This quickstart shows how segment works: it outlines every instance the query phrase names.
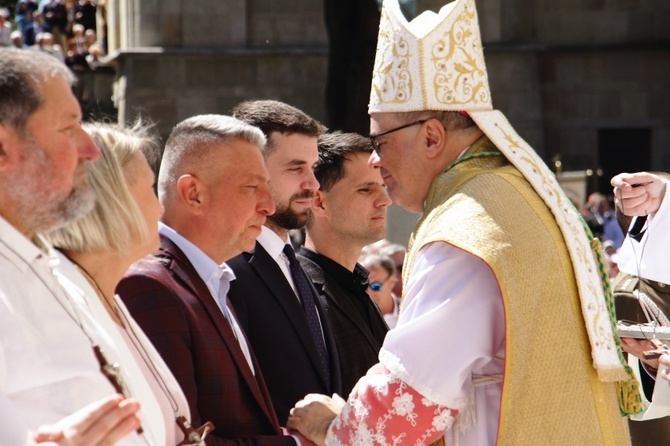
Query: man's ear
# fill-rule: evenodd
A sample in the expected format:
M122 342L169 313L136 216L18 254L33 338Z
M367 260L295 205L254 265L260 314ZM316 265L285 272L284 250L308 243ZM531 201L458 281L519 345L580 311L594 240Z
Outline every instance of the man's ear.
M424 123L425 133L425 151L427 159L435 159L441 154L445 146L446 138L446 131L442 123L437 119L430 119Z
M13 151L17 145L16 132L9 128L8 126L0 124L0 172L8 171L12 160L16 155Z
M204 183L194 176L190 174L184 174L177 181L177 192L181 202L185 205L196 215L201 215L203 211L203 205L207 197L207 191Z
M325 195L323 191L317 189L314 193L312 200L312 212L315 216L319 216L324 215L326 211L325 206Z

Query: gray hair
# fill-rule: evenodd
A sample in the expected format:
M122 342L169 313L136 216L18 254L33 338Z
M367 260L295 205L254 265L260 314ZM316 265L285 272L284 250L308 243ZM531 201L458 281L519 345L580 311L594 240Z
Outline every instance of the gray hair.
M379 254L384 255L390 257L398 253L406 253L406 247L402 245L394 243L389 243L389 244L379 249Z
M370 266L377 265L384 269L390 277L395 274L395 265L393 261L389 256L377 253L371 253L373 254L362 255L359 259L359 263Z
M229 116L209 114L211 115L200 115L189 118L176 125L167 140L161 163L158 178L158 196L161 204L165 205L176 185L177 181L182 175L191 173L194 168L205 169L219 169L214 158L216 146L238 139L254 144L263 149L267 140L260 129Z
M70 86L74 83L75 77L65 65L51 55L37 51L29 51L13 48L0 48L0 125L9 126L18 132L24 133L28 119L43 103L44 97L39 83L55 78L63 78Z
M465 116L455 111L422 110L424 111L406 112L392 113L395 119L407 122L411 122L429 118L433 118L437 119L442 123L446 130L451 131L463 130L476 127L476 123L468 116Z

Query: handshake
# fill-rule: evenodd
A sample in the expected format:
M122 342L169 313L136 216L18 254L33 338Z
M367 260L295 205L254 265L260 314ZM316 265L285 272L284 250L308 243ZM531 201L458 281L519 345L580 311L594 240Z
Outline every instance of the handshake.
M312 444L320 446L325 445L326 436L330 425L334 419L338 416L345 404L345 400L335 394L331 397L319 394L309 394L299 401L298 401L290 411L287 426L290 432L295 435L297 433L303 446L312 445Z

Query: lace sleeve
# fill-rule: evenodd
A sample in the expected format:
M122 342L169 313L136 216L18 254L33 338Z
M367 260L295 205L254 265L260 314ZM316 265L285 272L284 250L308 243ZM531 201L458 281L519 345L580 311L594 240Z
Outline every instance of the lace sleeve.
M422 445L429 444L439 439L447 429L451 427L458 412L431 402L401 380L393 376L382 364L377 364L368 371L367 375L360 380L353 390L341 414L331 423L326 440L327 446L352 445Z

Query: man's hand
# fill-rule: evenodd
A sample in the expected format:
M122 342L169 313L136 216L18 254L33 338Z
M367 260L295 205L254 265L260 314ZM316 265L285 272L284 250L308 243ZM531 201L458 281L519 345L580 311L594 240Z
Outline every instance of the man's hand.
M136 414L140 407L139 401L125 398L121 395L116 394L93 403L81 409L53 425L41 426L33 435L33 442L42 444L76 446L110 446L115 444L131 432L140 426L140 421Z
M668 381L670 381L670 353L664 353L659 359L660 364L665 366L667 367L660 372L657 376L659 375L664 379Z
M656 350L656 347L650 340L621 337L622 347L624 351L636 357L647 365L655 370L659 369L659 359L644 359L644 351Z
M309 394L302 400L297 402L291 412L286 426L299 432L317 445L325 445L325 440L328 429L332 421L340 413L346 402L335 393L332 398L327 396L318 394Z
M612 178L611 182L615 199L615 203L621 213L627 216L642 216L655 213L658 209L664 197L666 186L660 175L644 172L630 174L628 173L622 173Z

